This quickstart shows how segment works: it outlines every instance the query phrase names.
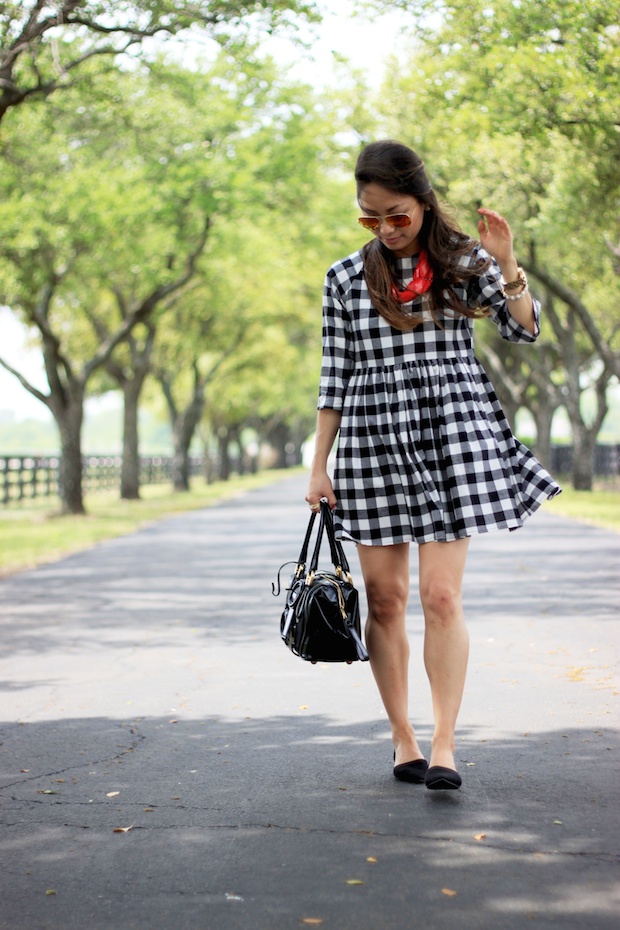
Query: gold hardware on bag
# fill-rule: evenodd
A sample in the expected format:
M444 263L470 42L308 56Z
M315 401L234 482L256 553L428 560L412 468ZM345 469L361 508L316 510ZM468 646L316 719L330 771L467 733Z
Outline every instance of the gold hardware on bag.
M348 616L342 590L338 582L328 576L324 572L319 572L318 575L321 579L323 581L328 583L334 587L336 591L339 608L343 619L347 620ZM310 588L318 574L312 571L308 573L306 580L306 585ZM340 569L341 575L342 577L342 569Z
M348 615L347 614L344 598L341 588L338 583L334 580L321 573L321 579L326 582L334 586L336 590L339 608L341 612L343 619L346 620Z
M337 577L341 579L346 578L346 580L349 584L353 585L353 581L352 576L350 572L345 573L340 565L335 567L335 573Z

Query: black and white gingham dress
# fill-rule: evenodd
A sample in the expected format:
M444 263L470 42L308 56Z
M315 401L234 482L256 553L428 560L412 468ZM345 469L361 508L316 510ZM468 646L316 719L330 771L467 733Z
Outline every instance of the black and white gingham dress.
M329 268L325 281L323 319L323 363L318 407L342 411L333 486L338 499L335 518L338 535L366 545L387 545L405 542L449 541L497 528L516 529L545 500L561 490L527 448L514 437L488 377L473 354L473 320L447 315L441 328L429 319L410 333L396 330L373 309L365 282L361 253L357 252ZM501 289L499 269L494 261L487 271L457 290L469 307L487 306L502 336L511 342L532 342L538 337L540 308L535 302L536 330L534 336L511 318ZM417 258L399 259L399 274L405 284L411 279ZM479 245L460 260L467 264L488 256ZM420 312L424 304L419 300L404 306L404 312Z

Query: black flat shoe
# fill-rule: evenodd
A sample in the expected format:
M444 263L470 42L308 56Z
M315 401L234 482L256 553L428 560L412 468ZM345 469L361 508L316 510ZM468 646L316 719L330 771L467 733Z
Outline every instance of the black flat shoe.
M425 783L425 778L428 768L428 762L423 758L393 766L394 777L399 780L411 783L420 784Z
M426 788L433 790L441 789L454 790L461 788L462 780L458 772L452 769L441 766L433 766L428 768L425 779Z

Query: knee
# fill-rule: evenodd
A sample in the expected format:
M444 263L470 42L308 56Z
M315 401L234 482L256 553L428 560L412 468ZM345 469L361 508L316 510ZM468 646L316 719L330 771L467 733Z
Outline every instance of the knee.
M448 625L462 616L462 602L460 586L456 588L448 579L437 577L428 580L420 590L420 594L423 610L427 620L444 625Z
M394 583L387 584L375 583L366 586L366 592L370 617L384 627L402 620L406 612L408 596L408 591L405 586Z

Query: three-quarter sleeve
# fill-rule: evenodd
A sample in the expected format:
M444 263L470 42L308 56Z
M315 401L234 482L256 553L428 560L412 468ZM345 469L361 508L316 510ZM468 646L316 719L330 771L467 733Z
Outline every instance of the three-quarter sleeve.
M323 293L322 360L318 405L318 409L327 408L342 410L348 381L353 367L351 350L350 327L345 306L334 275L328 271L325 281Z
M532 333L516 321L511 315L508 308L509 304L504 295L501 280L501 272L495 259L491 258L491 262L488 268L478 277L472 278L468 287L468 307L474 307L479 306L490 311L490 318L496 323L499 333L505 340L516 343L530 343L536 340L540 332L540 303L533 298L533 307L535 322L535 329ZM490 255L481 247L477 247L473 253L474 260L487 259Z

